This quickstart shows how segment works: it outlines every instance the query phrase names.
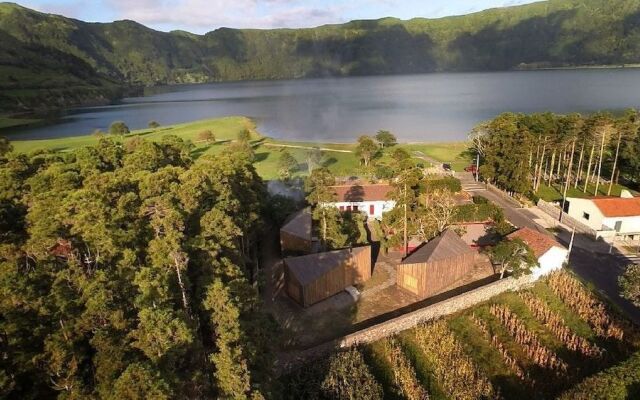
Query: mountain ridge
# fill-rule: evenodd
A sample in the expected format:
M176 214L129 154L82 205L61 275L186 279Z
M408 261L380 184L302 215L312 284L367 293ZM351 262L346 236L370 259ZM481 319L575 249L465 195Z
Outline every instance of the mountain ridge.
M0 43L0 109L32 109L80 104L89 99L108 102L125 94L132 88L170 84L249 80L290 79L313 77L398 74L450 71L489 71L559 67L635 64L640 63L640 0L551 0L503 8L494 8L470 14L430 19L418 17L406 20L390 17L372 20L358 20L309 28L253 29L219 28L201 35L183 31L158 31L131 20L108 22L88 22L32 10L15 3L0 3L0 37L8 38Z

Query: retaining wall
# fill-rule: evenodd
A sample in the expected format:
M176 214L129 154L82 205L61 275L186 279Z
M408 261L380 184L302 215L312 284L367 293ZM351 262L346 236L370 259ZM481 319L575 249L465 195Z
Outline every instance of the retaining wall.
M443 301L383 322L320 345L289 355L288 360L278 368L280 373L293 369L303 364L319 358L333 351L337 348L346 348L359 344L370 343L412 328L422 323L457 312L488 300L497 295L507 291L515 291L532 285L534 281L531 275L526 275L519 278L508 277L503 279L469 291Z

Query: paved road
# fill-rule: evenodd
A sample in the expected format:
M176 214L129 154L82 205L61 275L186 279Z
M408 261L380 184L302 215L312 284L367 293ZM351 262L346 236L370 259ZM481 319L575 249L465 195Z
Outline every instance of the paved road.
M633 321L640 326L640 308L636 307L630 302L619 295L618 278L623 271L624 266L635 260L626 258L619 254L609 254L598 251L593 251L597 246L592 249L578 247L574 246L569 261L569 266L580 278L593 284L600 293L607 297ZM548 233L545 228L537 224L529 213L523 212L518 203L514 200L505 195L493 190L486 190L482 184L475 183L471 174L467 173L462 173L457 175L461 181L464 190L491 200L503 209L506 217L511 223L518 227L529 227L538 231ZM566 240L559 239L564 245L568 246ZM583 243L592 239L584 238ZM566 238L567 235L560 235Z

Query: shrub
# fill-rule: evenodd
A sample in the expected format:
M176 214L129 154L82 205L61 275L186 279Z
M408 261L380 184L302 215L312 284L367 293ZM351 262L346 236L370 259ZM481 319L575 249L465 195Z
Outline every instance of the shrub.
M364 360L360 351L356 348L336 353L327 358L302 367L284 379L286 393L281 394L283 398L290 399L329 400L348 400L353 399L378 400L383 398L382 387L375 379Z
M474 204L489 204L489 200L486 198L481 196L475 195L472 198Z
M211 130L205 130L200 132L199 132L197 137L199 142L200 141L210 143L215 142L216 140L215 136Z
M486 203L484 204L465 204L456 206L456 210L453 218L453 222L463 223L464 222L481 222L490 221L499 222L504 220L504 215L501 209L493 203Z
M160 127L160 125L157 121L153 120L148 122L148 127L152 129L156 129Z
M129 127L122 121L115 121L110 125L109 129L109 133L113 135L116 135L121 136L130 133Z
M591 400L600 399L615 400L636 399L640 398L640 352L636 352L627 360L615 366L605 370L597 374L587 378L570 390L566 392L559 397L560 400Z
M452 193L459 193L462 189L461 183L459 179L449 176L441 178L426 181L427 191L446 190Z

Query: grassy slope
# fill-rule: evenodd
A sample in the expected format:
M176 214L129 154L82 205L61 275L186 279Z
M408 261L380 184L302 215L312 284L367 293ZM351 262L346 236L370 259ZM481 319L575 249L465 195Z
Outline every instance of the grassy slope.
M157 140L166 135L175 135L195 143L194 156L199 157L206 154L216 154L224 150L226 143L237 138L239 132L248 129L252 134L256 157L256 169L263 178L270 179L277 176L277 165L281 152L285 149L295 157L299 164L299 170L295 175L303 175L307 173L306 155L309 147L319 147L325 150L324 164L337 176L349 176L357 173L359 168L358 160L353 152L355 148L355 144L342 144L280 141L262 137L255 129L254 124L249 118L235 116L215 119L204 120L162 127L155 129L145 129L134 131L126 137L138 136L150 140ZM80 147L96 144L98 140L97 136L86 135L82 136L39 140L17 141L12 142L16 151L23 152L46 149L61 151L67 151ZM398 145L410 151L419 150L432 157L444 162L454 160L454 166L467 164L459 153L467 147L462 143L434 144L404 144ZM217 142L213 144L198 143L198 133L210 129L215 135ZM380 161L385 163L389 156L385 152Z

